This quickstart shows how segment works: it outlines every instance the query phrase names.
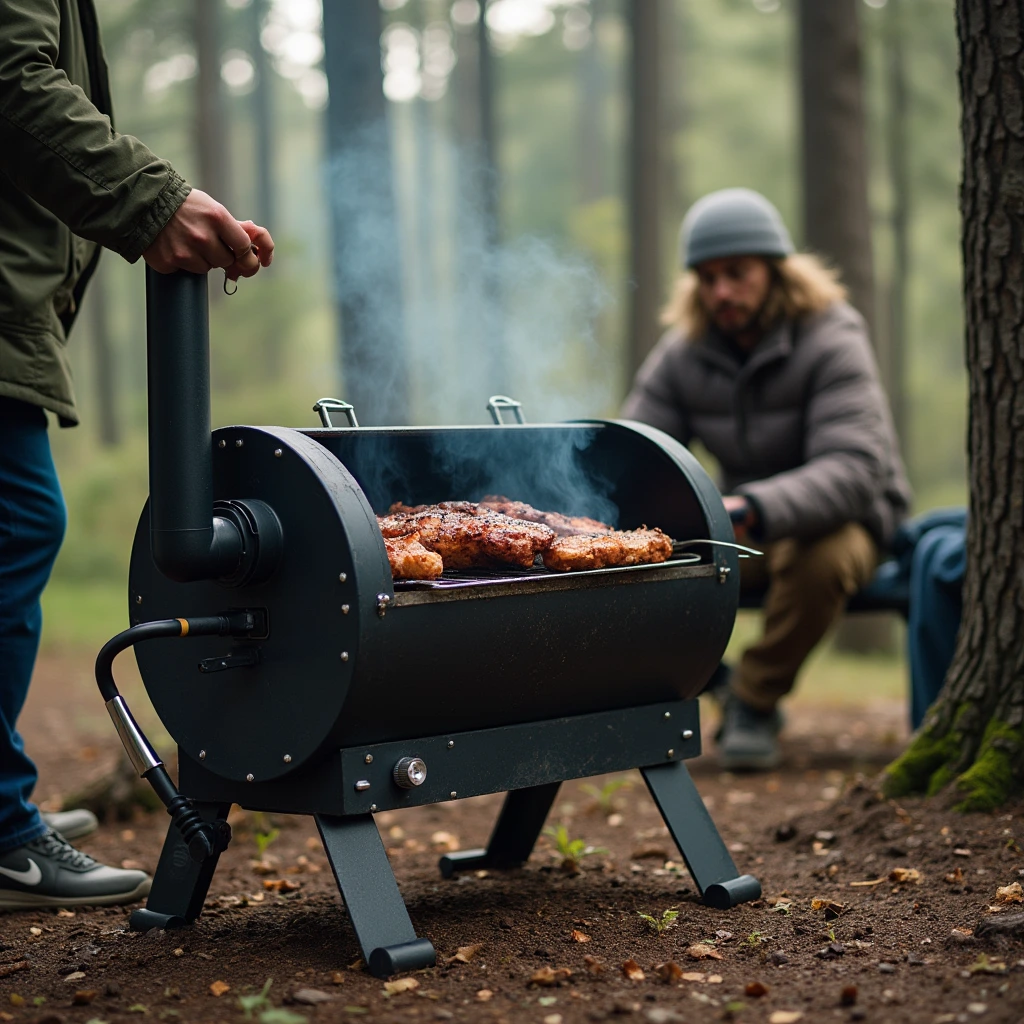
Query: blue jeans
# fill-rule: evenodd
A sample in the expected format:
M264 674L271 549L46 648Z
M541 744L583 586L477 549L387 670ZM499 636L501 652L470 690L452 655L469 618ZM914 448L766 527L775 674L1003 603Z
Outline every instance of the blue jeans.
M37 769L25 753L15 725L26 698L38 648L42 622L40 599L60 547L66 524L66 509L49 447L46 416L39 407L0 396L0 853L13 849L43 834L46 828L30 798L37 779Z

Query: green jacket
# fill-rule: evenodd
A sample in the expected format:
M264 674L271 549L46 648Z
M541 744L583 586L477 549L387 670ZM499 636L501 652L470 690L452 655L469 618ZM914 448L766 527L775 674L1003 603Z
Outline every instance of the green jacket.
M137 140L113 131L107 71L101 48L93 0L0 0L0 394L50 409L65 427L78 422L73 386L65 350L66 339L85 286L98 260L100 245L109 248L134 263L182 203L191 189L166 161L161 160Z

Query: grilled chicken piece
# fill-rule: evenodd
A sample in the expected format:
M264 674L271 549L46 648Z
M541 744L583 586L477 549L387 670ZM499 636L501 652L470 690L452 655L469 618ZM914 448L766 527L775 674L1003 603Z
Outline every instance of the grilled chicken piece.
M544 565L549 569L562 572L649 563L658 563L667 560L672 555L672 543L669 537L658 529L642 529L631 531L617 531L601 534L579 534L557 538L543 554Z
M426 548L440 555L446 568L460 568L505 565L514 565L526 568L532 566L536 555L544 551L555 538L554 531L542 525L518 520L468 502L448 502L430 506L394 506L390 514L377 518L384 538L395 538L417 533L419 542Z
M420 541L418 533L410 533L393 539L386 536L384 540L393 579L435 579L441 576L443 569L443 561L440 555L427 549Z
M591 518L580 516L568 516L557 513L538 510L526 503L512 500L500 495L487 495L481 499L479 505L503 513L517 519L543 524L553 529L558 537L582 534L610 533L614 530L611 526Z

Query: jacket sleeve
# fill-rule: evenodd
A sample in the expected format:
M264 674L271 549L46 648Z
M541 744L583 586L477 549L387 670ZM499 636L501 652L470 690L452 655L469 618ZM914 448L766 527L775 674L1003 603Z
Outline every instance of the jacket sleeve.
M621 413L624 418L634 419L665 431L685 445L692 439L685 405L676 383L681 372L679 365L682 340L676 332L671 331L665 334L644 362L636 376L633 387L623 404Z
M803 466L739 486L736 492L751 497L761 512L760 539L768 542L789 537L810 538L829 534L848 522L864 521L884 483L886 458L891 436L888 408L866 332L859 318L838 323L813 375L805 411L805 461Z
M137 260L182 203L191 189L166 161L159 159L138 140L115 132L108 117L99 111L80 86L73 84L57 65L61 27L58 0L0 0L0 170L22 191L65 223L75 234L114 250L130 262Z

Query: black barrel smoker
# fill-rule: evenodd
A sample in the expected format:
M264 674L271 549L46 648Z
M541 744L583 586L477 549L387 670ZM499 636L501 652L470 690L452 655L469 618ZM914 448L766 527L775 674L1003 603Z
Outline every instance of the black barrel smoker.
M105 645L97 661L97 678L111 717L137 770L152 783L173 817L146 908L131 914L132 929L178 927L197 920L220 854L230 838L228 807L314 815L366 963L378 977L435 963L431 942L416 937L373 819L376 812L495 792L508 793L487 848L443 856L443 876L470 868L511 869L527 860L562 781L639 767L706 904L724 908L760 896L758 881L738 873L683 764L700 752L697 699L726 647L736 613L739 582L732 530L717 491L695 459L669 436L637 423L600 420L549 425L500 422L483 427L359 428L349 407L350 426L334 427L322 402L323 429L241 426L210 431L207 282L204 276L147 272L150 494L135 536L129 582L131 627ZM446 572L439 581L394 584L375 514L396 500L419 503L478 497L488 491L571 514L615 514L620 529L657 524L679 543L676 556L663 564L558 574L542 569ZM132 645L152 703L178 747L179 780L176 788L115 688L110 666L116 654Z

